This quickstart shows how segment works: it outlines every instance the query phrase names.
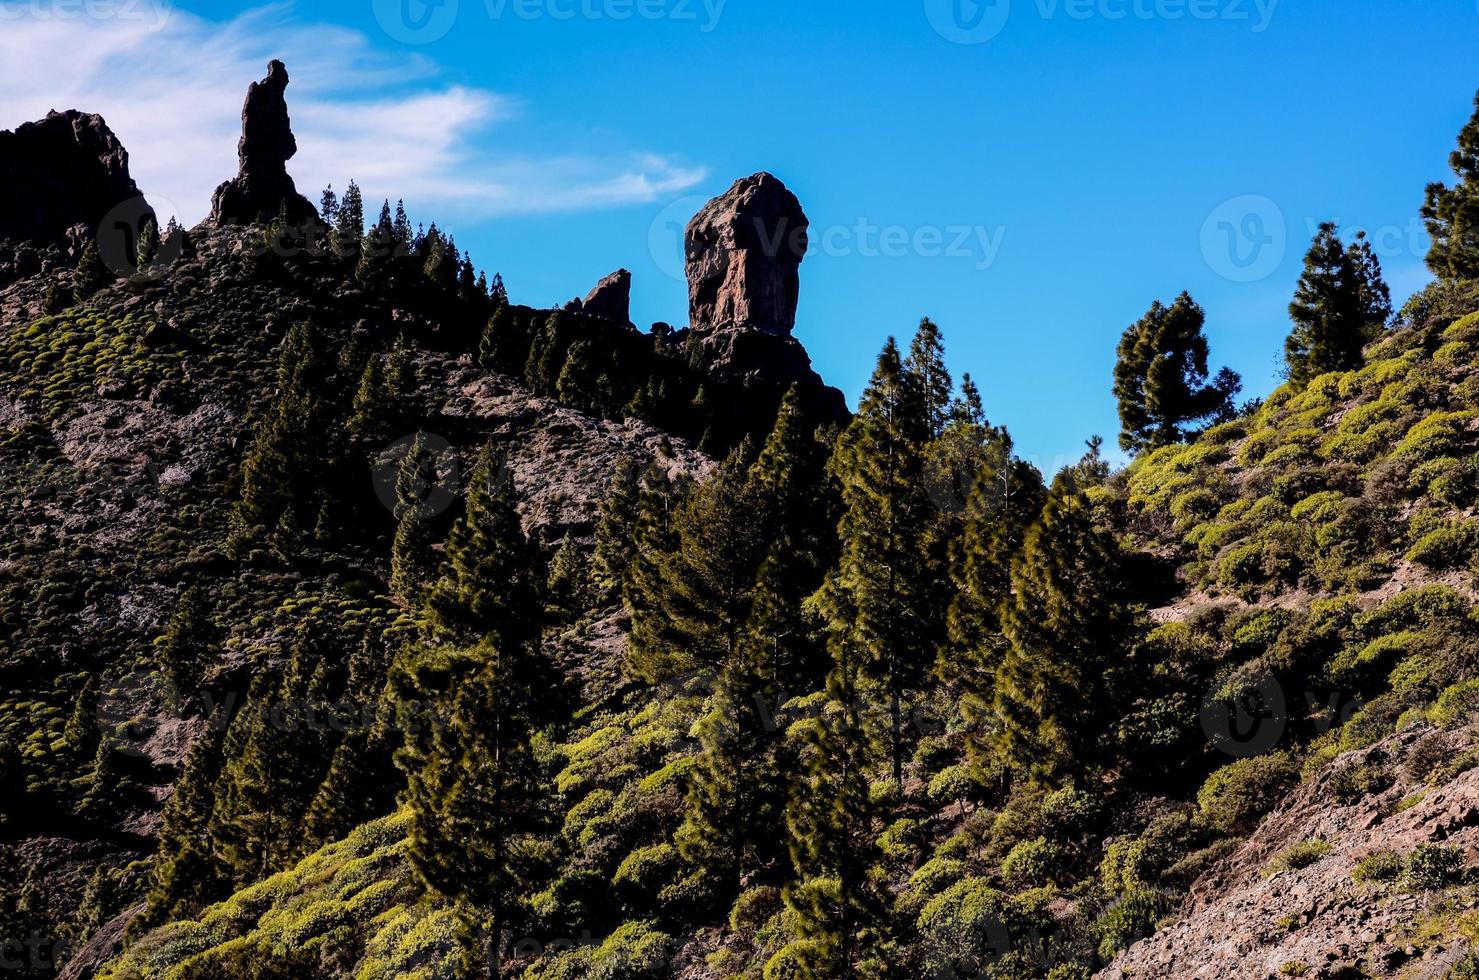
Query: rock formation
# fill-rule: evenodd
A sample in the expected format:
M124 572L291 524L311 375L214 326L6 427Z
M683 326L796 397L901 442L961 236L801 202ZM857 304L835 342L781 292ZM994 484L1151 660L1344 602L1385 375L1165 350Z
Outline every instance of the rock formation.
M297 147L291 128L284 92L289 82L288 72L282 62L275 60L270 63L265 79L250 84L242 112L242 135L238 144L239 172L237 177L220 185L213 196L212 222L219 225L248 224L272 220L285 210L289 221L299 223L316 218L316 211L306 198L299 195L285 163L295 155Z
M630 299L631 273L625 269L620 269L602 278L585 297L580 306L581 311L589 315L601 317L623 323L630 323Z
M63 249L74 260L108 213L133 202L126 219L140 227L152 213L129 173L128 153L100 115L72 111L49 113L45 119L21 125L13 132L0 130L0 283L41 270L44 252L53 248Z
M727 192L709 202L687 225L685 249L690 301L690 328L676 337L682 343L691 334L707 370L737 396L724 400L733 410L732 424L748 432L777 406L788 388L797 386L805 409L819 420L842 421L848 416L842 393L826 385L813 369L804 347L792 336L799 294L799 266L806 251L808 221L797 198L773 175L762 172L735 182Z
M794 326L799 290L799 266L808 247L808 221L797 198L772 174L762 172L735 182L726 193L712 200L690 221L685 234L685 255L690 297L690 322L695 328L740 325L788 336Z

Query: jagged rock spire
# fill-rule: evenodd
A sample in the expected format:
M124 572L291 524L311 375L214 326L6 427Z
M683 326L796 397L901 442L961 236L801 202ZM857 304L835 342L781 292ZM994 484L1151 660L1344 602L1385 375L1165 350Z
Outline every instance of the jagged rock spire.
M297 190L285 164L296 154L297 144L292 132L284 93L289 81L287 69L280 60L269 62L267 77L250 85L242 112L242 135L238 144L239 172L237 177L222 184L214 194L211 220L218 225L245 224L272 220L285 208L290 222L305 222L316 216L316 210Z

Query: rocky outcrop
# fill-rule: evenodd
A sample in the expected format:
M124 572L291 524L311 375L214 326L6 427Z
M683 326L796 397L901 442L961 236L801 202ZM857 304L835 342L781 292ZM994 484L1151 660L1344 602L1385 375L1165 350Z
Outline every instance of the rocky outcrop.
M49 249L60 249L67 258L75 259L109 213L127 206L127 221L139 228L152 213L130 174L128 153L101 116L71 110L49 113L44 120L23 124L14 131L0 131L0 284L42 270Z
M242 112L242 135L238 144L239 172L237 177L220 185L213 196L212 222L218 225L249 224L273 220L283 211L293 223L306 222L316 217L316 210L297 190L285 164L296 154L297 146L292 132L284 93L290 79L282 61L273 60L270 64L265 79L250 84Z
M696 344L704 368L727 392L722 401L730 416L724 421L738 431L762 431L788 388L796 385L805 410L818 421L840 422L848 416L844 398L817 375L803 346L792 336L799 294L799 267L807 248L808 221L796 196L771 174L762 172L735 182L726 193L710 201L688 224L685 244L690 300L690 329L676 334L676 342Z
M808 221L796 196L771 174L763 172L737 181L726 193L712 200L690 221L685 234L685 255L690 298L690 323L695 329L742 326L788 336L794 327L799 291L799 267L808 247Z
M625 269L619 269L600 280L581 302L580 311L592 316L600 317L623 323L630 323L630 303L631 273Z
M1443 977L1465 951L1453 909L1444 909L1444 892L1393 882L1358 882L1352 874L1361 860L1380 850L1407 856L1424 844L1456 847L1471 870L1479 859L1479 767L1428 785L1424 780L1436 766L1461 757L1479 747L1479 729L1443 732L1417 725L1370 747L1344 754L1296 789L1238 849L1199 880L1184 903L1177 921L1129 949L1097 976L1102 980L1160 977L1271 980L1290 975L1331 979L1347 977ZM1384 790L1351 796L1338 790L1341 774L1354 766L1388 774L1392 784ZM1329 851L1306 867L1274 872L1273 860L1294 845L1323 840Z

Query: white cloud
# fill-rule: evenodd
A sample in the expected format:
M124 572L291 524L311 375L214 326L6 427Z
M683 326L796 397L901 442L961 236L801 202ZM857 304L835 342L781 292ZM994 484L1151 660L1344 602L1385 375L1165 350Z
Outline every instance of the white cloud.
M225 23L210 21L151 0L0 0L0 128L10 128L56 109L76 108L101 113L129 151L132 174L158 208L191 224L206 216L214 186L235 174L240 108L248 82L261 78L270 57L287 63L292 81L287 94L300 153L288 165L301 191L313 201L328 182L340 189L352 177L370 200L404 198L417 216L475 220L501 214L582 210L653 201L702 181L705 172L651 153L598 157L517 155L489 150L480 140L492 127L517 121L523 111L519 101L502 94L438 81L438 67L420 55L378 52L364 35L347 29L298 22L290 4L261 7Z

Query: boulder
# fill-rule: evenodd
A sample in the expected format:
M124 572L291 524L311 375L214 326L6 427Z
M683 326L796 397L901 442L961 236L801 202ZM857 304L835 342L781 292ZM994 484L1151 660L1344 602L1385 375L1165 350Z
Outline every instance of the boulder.
M685 234L685 257L690 299L690 323L695 330L728 326L742 326L788 336L794 327L799 290L799 266L808 248L808 221L797 198L772 174L761 172L738 181L724 194L712 200L690 221Z
M23 124L14 131L0 131L0 282L41 271L47 250L60 249L73 261L109 215L121 215L136 233L153 213L130 174L128 153L100 115L71 110L50 113L42 120Z
M285 163L296 154L297 146L291 127L284 93L290 79L282 61L273 60L264 79L250 84L242 112L242 135L238 144L239 172L237 177L220 185L214 193L211 221L219 226L270 222L284 211L290 223L301 224L318 218L316 210L307 199L299 195Z
M623 323L630 323L630 301L631 273L625 269L620 269L601 279L580 304L581 311L589 315L601 317Z

